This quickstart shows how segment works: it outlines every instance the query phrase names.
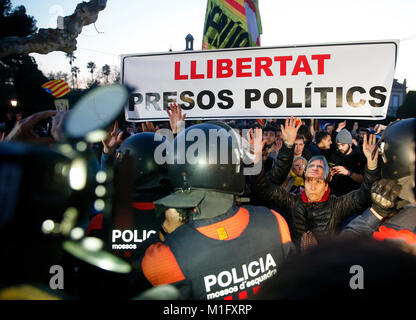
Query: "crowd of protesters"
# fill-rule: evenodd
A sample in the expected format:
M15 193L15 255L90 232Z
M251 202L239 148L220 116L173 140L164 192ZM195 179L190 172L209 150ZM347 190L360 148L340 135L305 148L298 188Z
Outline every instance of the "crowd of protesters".
M386 293L388 286L397 290L413 289L416 282L416 217L415 202L401 195L398 180L383 175L382 134L390 128L376 123L371 127L361 127L354 121L349 129L346 121L320 121L316 119L292 119L250 119L220 121L241 135L249 129L252 134L245 138L251 143L261 140L262 146L258 161L262 162L261 173L245 178L244 195L246 201L237 200L211 187L198 202L175 206L169 195L175 195L174 190L160 185L149 187L152 182L142 172L136 173L133 206L138 213L156 214L154 203L168 209L157 218L161 227L151 226L156 232L134 252L127 250L117 254L134 267L135 274L123 277L98 272L95 268L90 269L79 262L69 262L77 270L84 270L82 274L73 271L71 298L135 298L151 287L173 284L178 291L178 298L193 299L205 299L196 283L200 270L213 274L232 269L234 258L237 265L245 265L236 245L230 247L235 253L235 258L221 248L216 256L209 241L197 240L191 247L198 252L184 253L187 247L179 239L192 239L192 231L184 231L183 226L189 224L202 234L211 238L202 230L214 225L221 241L239 239L245 234L245 249L254 256L258 253L247 241L263 246L279 257L277 276L266 281L259 292L248 298L271 299L359 297L377 297L394 295ZM151 143L145 142L145 133L153 133L162 128L171 128L176 137L186 128L210 123L206 121L187 121L179 106L174 105L168 113L171 122L150 123L129 123L119 127L117 122L109 129L107 138L100 143L88 145L94 151L97 172L111 166L117 158L126 154L136 158L136 168L143 165L145 156L138 156L129 144L139 143L139 149L146 149ZM2 128L2 145L19 141L27 143L44 142L52 145L62 139L62 121L66 112L49 111L18 120L10 112ZM349 286L351 265L361 265L369 275L365 293L360 295ZM84 227L87 235L104 238L105 216L93 209ZM18 298L7 288L20 282L12 283L1 281L0 298ZM401 230L384 223L406 211L406 223L397 222ZM225 278L205 278L205 287L215 288L214 282L226 282ZM274 222L279 226L279 245L269 244L275 237L272 232ZM34 129L38 121L54 116L48 127ZM228 295L217 290L215 298L234 297L232 290ZM1 251L3 264L8 264L8 250ZM379 240L394 238L396 243L375 241L373 237ZM247 297L246 290L238 293L240 300ZM6 218L2 218L2 230L7 230ZM198 241L208 246L199 250ZM388 233L383 233L382 227L390 228ZM414 158L414 147L408 147ZM12 215L10 209L2 212ZM94 278L93 284L84 284ZM252 219L256 225L250 229ZM222 256L228 263L220 262ZM31 283L30 277L23 280ZM240 224L246 218L249 222Z

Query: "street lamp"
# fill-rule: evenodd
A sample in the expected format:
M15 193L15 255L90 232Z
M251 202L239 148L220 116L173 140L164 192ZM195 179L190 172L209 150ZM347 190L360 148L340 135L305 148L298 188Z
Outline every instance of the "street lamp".
M10 103L12 107L17 107L18 103L17 100L10 100Z

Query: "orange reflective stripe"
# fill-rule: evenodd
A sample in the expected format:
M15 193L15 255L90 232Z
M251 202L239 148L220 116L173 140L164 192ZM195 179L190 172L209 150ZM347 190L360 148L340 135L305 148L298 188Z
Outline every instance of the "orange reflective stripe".
M405 241L406 243L411 244L416 244L416 234L406 229L396 230L385 226L381 226L377 231L373 233L373 238L377 240L382 241L388 239L401 239Z
M282 244L287 243L292 241L288 225L284 218L278 213L273 210L270 210L275 216L278 222L279 227L281 235Z
M231 240L237 238L244 231L247 226L249 222L249 212L244 208L240 207L236 214L229 218L224 220L217 223L202 227L197 228L198 231L204 235L210 238L218 240ZM220 234L224 234L224 230L227 236L228 237L221 239Z
M185 278L177 262L175 257L172 252L168 246L162 243L157 243L152 245L147 249L141 265L143 272L145 276L153 286L168 284L184 280Z

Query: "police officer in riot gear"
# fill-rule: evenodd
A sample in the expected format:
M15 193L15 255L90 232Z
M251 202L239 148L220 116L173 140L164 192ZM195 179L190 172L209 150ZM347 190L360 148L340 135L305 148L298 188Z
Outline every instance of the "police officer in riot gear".
M175 192L155 202L157 208L165 212L165 218L160 231L160 241L149 246L140 262L143 274L152 286L167 284L174 284L180 289L183 299L243 299L253 297L259 290L263 282L277 274L278 268L293 248L287 223L279 214L263 207L245 206L238 207L233 199L243 193L245 185L244 169L241 160L241 153L231 134L221 126L211 123L205 123L189 127L175 138L168 162L168 169Z
M132 197L132 206L135 210L134 219L134 223L129 228L123 227L124 231L116 227L109 231L112 233L111 241L114 245L115 252L120 254L126 258L130 259L131 253L131 249L137 249L143 241L156 232L164 218L162 215L155 215L153 202L167 195L172 191L167 173L166 163L157 162L155 158L155 151L160 145L170 143L172 136L169 140L154 133L155 130L152 123L142 123L143 132L131 136L122 143L118 149L116 149L120 142L122 132L117 133L118 125L117 120L113 127L109 130L107 139L103 140L103 151L101 159L101 166L104 168L115 161L120 164L123 159L127 157L132 158L134 170L134 189ZM184 119L186 115L182 115L181 107L173 104L170 111L167 110L173 135L184 129ZM88 229L88 233L102 237L103 214L99 214L91 220ZM113 224L113 222L120 219L114 218L106 224Z
M383 163L381 173L382 179L377 182L372 186L371 195L373 203L371 207L360 216L356 218L343 230L343 234L360 233L372 234L374 238L381 240L390 238L403 239L406 243L416 244L416 205L415 196L413 190L415 186L415 155L416 119L412 118L411 119L399 120L392 123L385 129L379 142L379 150Z
M142 255L149 244L158 241L158 231L161 224L164 220L164 215L156 214L154 202L172 192L166 165L157 163L154 154L158 146L170 143L162 137L152 132L143 132L131 136L123 142L119 149L112 155L116 167L129 166L123 175L129 175L120 180L118 189L124 189L122 196L125 200L123 205L115 209L112 216L107 216L101 213L94 216L88 225L87 234L102 239L106 242L108 251L122 258L130 263L133 269L129 274L125 275L114 274L102 271L92 266L83 265L80 275L80 298L85 299L95 298L128 299L140 292L143 281L137 277L137 271L140 267L137 263L138 257ZM127 185L130 179L132 183L131 190ZM129 158L131 162L124 162ZM127 168L119 168L124 171Z
M134 213L130 226L125 225L121 228L118 228L115 221L108 222L112 224L111 237L113 252L126 258L130 258L131 252L139 248L143 241L147 239L151 234L156 234L160 226L164 219L162 215L155 215L153 202L169 194L171 190L166 164L158 164L155 160L154 154L157 147L164 143L169 143L152 132L143 132L134 135L125 140L115 154L115 160L118 164L124 157L128 156L132 158L134 174L134 190L131 203ZM103 215L99 214L91 220L88 231L91 234L101 237ZM112 220L117 220L117 217L112 217Z
M154 201L166 196L172 191L167 172L166 162L156 161L155 152L162 145L167 146L170 142L164 137L160 136L156 133L152 123L141 124L144 132L131 136L122 143L118 149L121 133L117 132L118 125L117 121L109 131L108 138L103 141L102 167L106 167L114 162L116 166L123 167L123 161L131 162L131 169L125 168L120 170L127 170L126 178L130 178L132 185L130 190L127 181L120 181L118 189L125 189L125 194L120 194L126 200L123 205L115 210L113 216L107 217L102 214L98 214L92 218L88 227L87 234L102 238L107 244L108 250L129 262L134 270L140 269L137 257L141 256L148 245L158 240L158 230L164 219L164 215L155 213ZM93 294L97 298L102 296L108 298L111 293L115 299L130 298L140 292L146 287L141 279L137 277L138 272L133 271L126 277L122 278L104 274L100 278L109 278L108 284L101 288L93 285L83 291L82 295L87 298ZM182 116L180 107L173 105L168 113L173 134L183 130L185 114ZM96 274L95 270L90 270L82 283L88 283L88 277ZM118 289L112 291L112 287ZM167 155L162 153L162 157Z

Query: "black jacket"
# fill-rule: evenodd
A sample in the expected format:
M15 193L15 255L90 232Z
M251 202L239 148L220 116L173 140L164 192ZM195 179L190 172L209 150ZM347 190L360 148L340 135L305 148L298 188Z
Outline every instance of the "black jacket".
M327 160L327 162L329 158L332 154L333 153L331 149L322 149L318 147L315 143L312 143L309 147L309 151L312 156L323 155Z
M359 147L352 146L352 152L348 155L341 154L339 151L331 155L328 162L332 163L336 166L342 166L351 171L357 174L364 174L364 168L366 163L366 159ZM344 195L351 191L359 188L361 184L353 180L349 177L344 175L334 175L330 183L332 193L338 196Z
M295 243L298 243L303 233L309 230L313 232L318 241L323 238L330 236L340 231L342 220L351 215L362 212L371 205L370 190L372 183L380 178L380 171L378 168L374 170L370 170L366 167L364 175L364 180L360 188L340 197L333 196L328 191L320 202L309 202L305 194L297 195L291 194L278 185L271 183L263 171L257 176L253 177L253 192L256 194L257 198L262 200L265 206L276 210L284 216L289 225L292 237ZM282 148L279 156L278 163L269 174L270 178L274 183L280 182L283 177L287 176L293 156L293 149Z

